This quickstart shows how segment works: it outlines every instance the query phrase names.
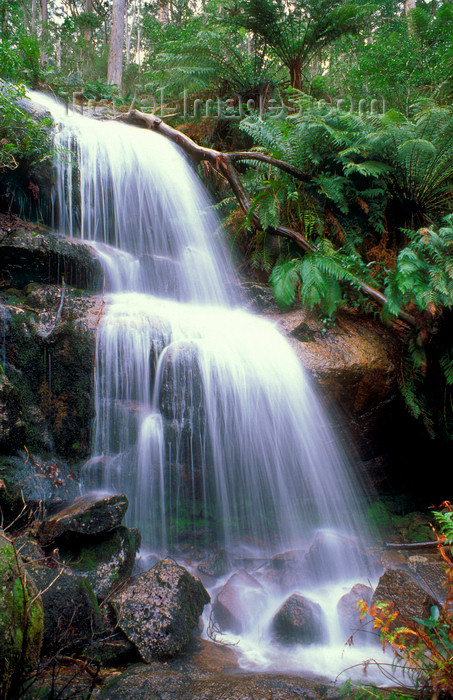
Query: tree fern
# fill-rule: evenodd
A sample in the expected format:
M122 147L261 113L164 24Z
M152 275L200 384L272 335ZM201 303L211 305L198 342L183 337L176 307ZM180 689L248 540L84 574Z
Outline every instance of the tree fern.
M450 545L453 545L453 511L449 510L444 511L434 511L433 513L438 523L439 523L442 534L446 537Z

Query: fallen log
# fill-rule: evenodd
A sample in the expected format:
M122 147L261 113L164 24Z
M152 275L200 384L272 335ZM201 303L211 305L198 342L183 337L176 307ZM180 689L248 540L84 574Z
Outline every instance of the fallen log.
M252 207L250 199L243 185L238 172L234 165L236 161L254 160L266 163L287 173L302 181L308 182L309 178L298 169L285 162L257 152L222 152L215 149L200 146L186 135L164 122L161 118L149 113L145 113L135 109L130 109L128 113L118 115L116 119L131 124L155 130L171 140L183 149L186 154L198 164L203 161L207 162L227 180L241 208L246 214L250 214ZM317 247L309 241L299 232L285 226L267 227L266 232L290 239L306 252L319 252ZM358 286L364 295L382 307L387 303L387 298L381 291L362 281L358 281ZM417 327L417 321L413 316L401 310L397 315L398 320L411 327ZM250 223L259 230L264 230L257 214L253 212L250 217Z
M402 549L406 550L415 549L437 549L439 545L444 546L450 546L447 540L441 541L435 540L437 541L433 541L410 543L384 543L384 549L396 549L400 550Z

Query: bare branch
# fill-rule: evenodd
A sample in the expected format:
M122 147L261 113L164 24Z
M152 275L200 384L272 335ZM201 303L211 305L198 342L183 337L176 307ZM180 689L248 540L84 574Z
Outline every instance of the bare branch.
M227 180L242 209L246 214L250 214L252 206L250 199L240 179L239 173L233 165L234 161L250 159L265 162L286 172L301 180L309 181L301 171L286 163L257 152L240 152L224 153L220 151L198 145L186 135L167 124L160 117L133 109L127 113L119 115L118 120L157 131L178 145L197 163L207 161ZM267 232L290 239L305 251L315 253L319 250L300 233L292 229L282 226L266 228ZM360 282L359 286L363 294L383 308L388 299L381 291L364 282ZM409 326L416 327L417 323L415 318L404 311L400 311L397 317L400 321ZM252 213L250 220L253 227L264 230L257 214Z

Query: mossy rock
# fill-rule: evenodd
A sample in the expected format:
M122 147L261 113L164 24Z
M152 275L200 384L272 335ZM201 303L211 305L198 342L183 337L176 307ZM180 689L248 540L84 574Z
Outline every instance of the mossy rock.
M22 398L19 391L5 375L2 367L0 375L0 451L7 452L13 452L23 445L25 434L25 426L23 416Z
M140 546L141 537L138 530L120 526L102 536L96 537L88 537L84 536L78 539L74 537L59 544L59 556L66 566L70 567L75 574L86 578L91 584L96 595L100 599L104 598L123 581L131 575L135 560L136 553Z
M93 416L92 395L92 377L94 354L94 331L92 327L92 316L97 303L96 298L88 293L66 289L61 316L57 321L57 314L62 298L61 285L27 285L28 293L23 300L5 293L0 295L0 334L4 339L5 356L3 370L17 395L16 400L8 402L9 416L14 417L13 412L21 408L22 433L8 431L8 446L3 452L14 452L25 444L30 452L55 452L73 461L85 458L89 452L91 420ZM0 404L0 424L2 411ZM7 427L13 424L10 419Z
M27 573L32 575L42 593L41 597L44 611L44 621L42 651L42 656L50 656L56 653L70 654L78 652L87 646L98 632L102 630L102 620L97 601L90 583L84 579L76 577L60 570L34 562L28 562L26 566Z
M21 559L8 539L0 532L0 579L1 583L0 602L0 697L6 698L11 688L17 692L26 676L35 669L39 660L43 635L43 606L35 583L23 567Z

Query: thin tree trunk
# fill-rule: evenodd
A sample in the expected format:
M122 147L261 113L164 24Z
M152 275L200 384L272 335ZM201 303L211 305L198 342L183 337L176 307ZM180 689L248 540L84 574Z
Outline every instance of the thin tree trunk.
M41 42L45 41L47 34L48 10L48 5L47 0L39 0L39 18L40 24L39 37ZM48 58L46 53L41 47L40 54L40 62L42 66L46 65Z
M108 84L116 84L121 89L123 62L124 25L125 4L125 0L114 0L113 5L109 55L108 65L107 80Z
M84 12L88 13L92 13L93 11L93 4L92 0L85 0L84 7ZM92 30L88 28L86 28L83 33L83 36L85 40L90 41L92 38Z
M31 25L32 35L36 37L36 12L37 4L36 0L32 0L31 7Z
M136 58L139 68L139 72L141 67L141 0L136 0L136 9L138 1L137 18L137 39Z
M125 50L126 48L125 57L125 63L127 67L130 62L131 44L132 36L134 29L136 19L136 15L137 11L136 3L134 3L133 13L129 25L129 21L126 22L125 39Z
M302 90L302 69L301 60L297 59L291 63L289 67L290 73L290 81L291 87L298 90Z

